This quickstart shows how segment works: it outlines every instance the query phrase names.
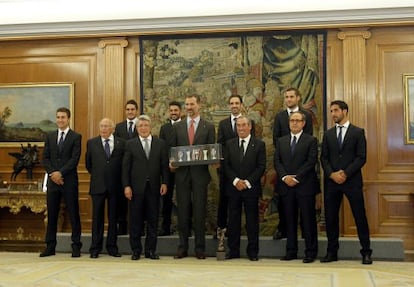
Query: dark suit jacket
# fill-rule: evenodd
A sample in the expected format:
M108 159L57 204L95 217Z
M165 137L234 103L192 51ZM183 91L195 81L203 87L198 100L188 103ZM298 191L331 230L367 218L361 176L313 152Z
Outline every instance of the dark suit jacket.
M230 139L237 137L237 131L233 131L233 124L231 119L231 115L219 122L218 130L217 143L223 144L221 145L224 146L226 142ZM255 124L252 120L252 124L251 135L254 136L255 134Z
M291 134L279 138L276 144L278 148L275 150L274 159L274 166L277 172L278 179L280 182L285 175L295 175L299 183L296 187L298 194L307 195L316 194L319 190L313 188L316 176L315 167L317 160L318 154L317 139L314 137L303 132L298 141L293 155L291 153L291 149L290 145L291 141ZM279 193L283 195L287 193L289 188L286 184L280 184L280 189Z
M205 184L207 185L210 181L211 177L208 169L208 165L195 165L191 166L183 166L179 167L176 171L176 182L184 181L189 172L193 178L197 180L200 184ZM210 144L215 143L215 129L213 124L203 119L200 119L195 135L193 145ZM171 142L173 146L189 146L188 133L187 122L184 118L183 120L173 125L172 141Z
M43 164L47 173L50 174L55 171L60 171L64 179L63 189L66 191L78 191L78 179L77 168L81 153L81 135L70 129L67 134L63 146L62 150L59 154L58 144L57 146L58 131L55 131L48 133L46 138L43 153ZM48 191L60 190L63 188L56 184L51 180L49 178L47 185Z
M261 184L261 177L263 176L266 166L266 152L265 143L258 139L251 137L244 156L242 160L240 160L239 147L239 137L228 140L226 143L224 155L224 171L227 179L227 193L229 197L240 192L234 187L233 182L236 177L247 180L248 180L252 187L253 188L242 191L243 196L257 197L261 196L262 191Z
M161 184L168 184L168 171L169 165L168 150L164 141L153 136L152 138L149 159L146 156L141 142L139 137L126 141L125 151L122 168L122 179L123 187L130 186L135 194L144 195L147 179L149 180L151 191L159 194Z
M323 138L321 155L320 159L325 175L325 179L332 183L334 183L329 177L331 173L343 169L347 177L347 179L343 185L353 185L362 187L362 174L361 169L366 162L366 139L364 134L364 130L354 125L350 124L344 138L341 149L339 148L336 131L336 127L333 127L325 132Z
M274 119L273 128L273 143L276 147L277 139L283 136L291 134L290 133L289 122L289 118L288 111L286 110L280 111L282 112L277 113ZM307 134L312 135L313 133L313 126L312 117L310 113L300 108L299 107L299 111L303 112L305 114L306 118L306 123L303 129L303 132Z
M127 129L127 122L125 119L124 121L117 124L116 125L114 133L114 137L115 136L122 138L126 140L130 139ZM138 137L138 134L135 128L134 130L132 139Z
M173 131L173 126L170 119L169 121L168 119L167 123L163 124L160 129L159 136L159 138L163 139L169 147L173 146L172 139L173 141L173 135L172 137Z
M111 193L118 193L122 192L122 184L121 175L122 163L125 146L125 140L115 136L114 139L114 148L108 161L103 145L101 137L99 136L88 140L87 145L87 149L85 159L86 168L91 175L90 186L90 194L102 194L107 191Z

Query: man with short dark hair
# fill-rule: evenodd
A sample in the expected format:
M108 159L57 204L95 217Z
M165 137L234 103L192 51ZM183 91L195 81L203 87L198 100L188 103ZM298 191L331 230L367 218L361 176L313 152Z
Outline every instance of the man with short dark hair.
M136 101L131 99L126 102L125 107L126 120L121 122L116 125L114 135L115 136L128 140L134 138L138 136L136 129L137 118L138 112L138 105ZM123 193L119 193L117 203L118 216L117 214L118 235L123 235L127 234L128 230L128 223L127 219L128 211L128 202Z
M162 223L161 230L159 236L166 236L171 234L171 220L173 204L173 198L175 182L175 173L170 171L169 172L169 179L168 192L162 196ZM172 146L171 142L173 129L173 125L181 121L181 105L178 101L173 101L169 103L169 118L165 124L160 127L159 137L165 141L167 145L169 150Z
M72 242L72 257L80 257L82 244L80 240L81 234L81 226L79 210L79 202L78 177L77 168L81 153L81 135L73 131L69 126L71 114L69 109L63 107L56 110L56 122L58 129L47 134L43 152L43 164L48 175L47 188L47 213L46 248L40 255L40 257L55 255L57 227L62 196L70 219L72 230L71 238Z
M328 239L327 254L321 260L322 264L338 260L337 253L339 246L339 212L344 194L349 202L355 222L359 239L361 246L362 264L372 264L370 242L369 228L365 208L363 190L362 168L366 162L366 141L364 130L350 123L348 117L349 107L344 101L337 100L330 103L330 114L336 125L324 133L320 158L325 177L324 204L326 227L326 231Z
M192 221L195 237L195 255L197 259L205 259L205 230L207 197L208 185L211 179L208 166L206 163L205 165L199 165L181 166L175 169L171 164L170 166L175 172L178 220L179 244L175 259L187 257L189 245L188 239L191 233L190 227ZM175 146L182 146L208 144L215 144L215 129L213 124L200 117L201 100L199 95L193 94L185 97L185 109L188 117L173 126L173 135L171 143Z

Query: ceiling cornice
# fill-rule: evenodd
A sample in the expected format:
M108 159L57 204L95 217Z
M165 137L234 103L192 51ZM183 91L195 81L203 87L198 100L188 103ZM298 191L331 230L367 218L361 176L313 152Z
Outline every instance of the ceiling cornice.
M79 36L98 35L129 35L134 34L138 35L161 34L214 31L251 30L264 29L283 30L301 28L325 28L386 25L414 25L414 7L401 7L397 8L365 9L330 11L317 11L257 14L190 17L112 20L94 21L69 22L47 23L0 25L0 38L5 39L36 38Z

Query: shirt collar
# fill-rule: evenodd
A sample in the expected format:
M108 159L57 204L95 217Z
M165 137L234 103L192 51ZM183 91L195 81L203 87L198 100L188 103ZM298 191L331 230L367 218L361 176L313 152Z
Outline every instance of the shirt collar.
M181 118L179 118L175 121L171 119L170 120L171 124L173 124L177 123L181 121Z
M187 124L190 125L192 119L193 121L194 119L194 123L197 125L200 120L200 116L198 116L194 118L193 119L189 117L187 117Z
M60 135L63 131L65 136L66 136L70 128L68 127L64 130L58 129L59 135Z
M109 140L109 142L114 142L114 137L112 133L108 138ZM101 137L101 141L104 143L105 142L105 138Z
M299 111L299 107L298 106L292 109L288 108L287 107L288 115L290 115L290 113Z
M245 141L245 145L247 145L249 142L251 138L251 134L250 133L247 137L243 138L239 138L239 145L243 139Z
M231 121L233 124L234 120L235 119L236 119L240 117L242 115L240 114L236 116L235 117L232 113L231 115Z
M150 143L152 140L152 135L151 134L146 138L142 138L144 137L139 136L141 142L142 142L146 139L148 139Z
M341 125L337 124L336 123L336 127L341 126L346 128L347 129L349 127L350 123L349 119L348 121Z
M291 134L291 138L293 138L294 135L298 141L298 139L299 139L303 132L303 130L300 131L300 132L296 134L290 133Z

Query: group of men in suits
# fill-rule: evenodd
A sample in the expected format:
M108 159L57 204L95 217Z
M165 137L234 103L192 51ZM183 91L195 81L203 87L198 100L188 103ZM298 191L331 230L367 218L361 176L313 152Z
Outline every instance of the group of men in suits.
M195 256L199 259L205 259L205 226L207 195L207 188L211 178L207 165L174 166L168 159L169 147L208 144L215 143L215 129L213 124L200 117L201 100L199 95L193 94L185 97L186 118L181 120L181 105L177 102L170 103L171 125L162 127L161 139L151 135L151 119L145 115L137 116L137 105L135 101L126 103L127 120L115 127L112 120L105 118L99 122L100 136L87 140L86 167L91 175L90 192L93 208L91 258L97 258L103 247L103 237L105 200L108 204L108 234L106 246L109 255L118 257L117 236L126 218L120 220L119 211L128 210L121 202L119 193L129 201L130 244L132 251L132 260L139 260L142 251L141 238L145 220L147 224L147 234L144 250L146 258L160 259L156 253L157 231L160 197L172 192L171 178L175 181L178 221L179 243L175 259L188 257L188 239L193 228L195 235ZM297 89L291 88L285 91L285 102L288 109L276 115L273 134L275 147L274 164L278 178L276 189L280 197L279 214L281 218L277 232L281 232L284 224L287 238L286 255L280 260L292 260L297 258L297 237L298 209L301 215L302 235L305 240L305 252L304 263L314 262L318 252L315 206L315 196L319 189L315 170L318 152L316 138L312 136L312 120L308 114L299 108L300 95ZM259 252L259 231L258 202L262 193L261 179L266 167L266 144L254 136L252 120L241 114L242 98L236 94L228 98L232 115L219 123L219 142L223 144L223 159L220 169L220 206L217 223L220 228L228 228L228 251L226 259L240 258L241 210L244 205L248 242L246 252L250 261L257 261ZM330 106L331 116L336 125L325 133L322 144L321 161L325 176L325 190L324 194L328 241L327 255L320 262L336 262L339 245L339 210L344 193L348 199L354 216L361 245L362 264L372 264L368 224L364 205L361 169L366 160L366 142L363 130L349 123L347 103L341 101L333 101ZM57 131L47 134L43 156L43 163L49 176L47 192L48 223L46 235L46 247L40 257L55 255L57 224L61 196L65 201L72 227L72 257L79 257L82 244L80 240L81 230L79 212L77 167L81 150L81 135L69 129L70 111L65 108L58 108L56 115ZM168 218L163 233L170 234Z

